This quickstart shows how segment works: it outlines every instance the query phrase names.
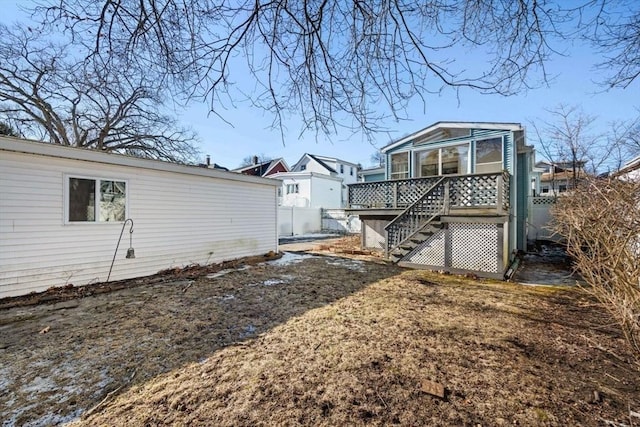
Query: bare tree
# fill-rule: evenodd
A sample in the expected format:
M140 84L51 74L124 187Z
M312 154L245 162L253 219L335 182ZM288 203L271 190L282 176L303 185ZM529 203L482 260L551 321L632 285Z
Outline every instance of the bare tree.
M555 231L566 238L568 252L572 257L578 270L588 285L582 289L595 296L612 315L621 327L625 337L632 347L640 362L640 212L640 183L613 179L586 179L574 191L559 199L552 212L555 220Z
M536 135L537 145L543 157L552 164L552 174L559 167L563 170L568 170L570 174L569 185L572 189L578 182L587 173L594 175L598 173L606 162L611 159L612 150L606 146L604 136L592 133L592 127L596 118L587 114L581 109L574 106L561 105L553 109L546 110L552 117L548 120L540 120L531 124Z
M469 87L484 93L512 94L546 81L545 60L554 52L549 41L560 35L558 28L573 17L572 12L549 0L496 2L445 0L422 2L403 0L379 1L343 0L275 1L240 0L233 2L210 0L145 0L126 2L118 0L41 0L40 12L45 23L66 29L76 41L91 49L94 56L118 56L139 67L160 72L181 92L207 97L214 113L244 97L257 106L273 112L275 126L283 126L284 115L293 112L301 115L304 122L302 132L310 130L330 134L341 126L369 131L380 130L383 117L401 118L409 100L439 91L444 87ZM459 61L459 50L452 51L455 46L479 59L469 68L468 60ZM236 85L246 75L253 81L243 88Z
M378 150L371 155L370 159L373 165L383 167L386 163L386 156L383 154Z
M109 63L75 59L67 47L42 42L28 30L12 30L0 25L0 56L4 59L0 63L0 104L2 119L17 124L24 136L57 144L180 162L192 161L196 153L193 143L195 134L178 126L174 119L160 112L162 101L155 84L146 77L121 67L111 58Z
M15 130L8 124L3 122L0 122L0 135L10 136L14 137L18 137L19 133Z
M596 11L591 19L587 19L581 23L588 38L602 55L603 59L597 67L603 70L608 76L603 83L610 87L619 87L628 88L640 75L640 6L638 2L619 0L592 0L586 3Z

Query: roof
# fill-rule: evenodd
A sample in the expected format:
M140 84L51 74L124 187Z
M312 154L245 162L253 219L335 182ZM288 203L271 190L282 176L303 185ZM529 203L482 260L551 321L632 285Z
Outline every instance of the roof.
M268 179L278 180L291 179L309 179L313 177L318 178L325 179L342 182L343 178L334 176L316 172L304 171L298 172L280 172L270 175Z
M615 175L618 175L627 173L640 169L640 156L637 156L625 164L620 170L615 173Z
M282 157L277 159L267 160L267 161L238 168L232 170L233 172L244 173L253 169L255 169L255 175L260 176L264 176L268 174L268 172L280 162L282 162L285 167L289 169L286 163Z
M360 170L359 173L361 175L371 175L376 174L385 173L385 167L383 166L375 166L377 167L373 167Z
M302 155L302 156L294 165L291 169L296 169L297 166L302 162L305 157L307 157L314 160L331 173L337 173L335 169L332 168L319 158L320 156L313 155L308 153L306 153Z
M459 122L439 121L421 130L392 142L381 149L380 151L384 153L396 147L430 132L439 128L444 128L475 129L498 130L502 130L519 131L524 129L520 123L500 122Z
M308 156L317 162L322 166L328 170L328 171L333 173L337 173L337 171L328 165L322 160L317 155L307 154Z
M277 186L271 179L235 173L218 169L200 167L196 165L186 165L157 160L139 158L113 153L107 153L94 150L71 147L11 137L0 136L0 150L29 154L106 164L111 165L133 167L173 173L177 173L223 179L227 180Z

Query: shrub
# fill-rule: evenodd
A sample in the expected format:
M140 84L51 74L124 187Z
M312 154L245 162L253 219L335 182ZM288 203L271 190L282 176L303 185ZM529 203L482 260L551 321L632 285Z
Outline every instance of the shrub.
M623 333L640 361L640 183L611 178L607 179L587 179L568 195L560 197L552 212L555 222L552 228L566 239L568 253L573 258L577 269L587 284L584 289L596 297L613 316L622 328Z

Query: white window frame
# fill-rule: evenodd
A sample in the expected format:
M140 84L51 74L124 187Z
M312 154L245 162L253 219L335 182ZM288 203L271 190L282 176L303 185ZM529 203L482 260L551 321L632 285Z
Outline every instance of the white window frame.
M389 160L388 170L389 172L389 180L402 179L407 179L411 177L411 154L409 150L405 152L393 153L388 156ZM398 155L402 155L403 153L406 157L407 170L402 172L393 172L393 156ZM398 178L394 177L394 175L406 175L406 176Z
M290 184L286 184L286 194L299 194L299 184L297 183L294 183Z
M412 156L412 160L414 164L413 178L418 178L423 177L421 174L421 166L418 161L419 154L428 151L437 151L438 163L437 167L438 171L438 175L428 175L431 176L446 176L451 174L443 175L443 167L442 150L453 147L458 147L467 146L466 172L464 173L452 174L454 175L462 175L462 176L471 174L472 161L471 152L471 141L466 142L459 142L433 147L424 147L419 150L414 150Z
M495 165L499 166L499 171L502 171L504 169L505 147L505 140L504 136L495 136L497 137L484 138L475 140L475 144L473 156L474 156L474 171L477 173L478 166L481 165L489 166L490 165ZM485 141L495 140L500 140L500 146L501 156L500 161L479 163L477 156L478 145ZM497 173L497 171L492 172L482 172L485 173Z
M129 208L130 198L129 194L130 188L128 179L100 176L93 176L73 174L63 174L63 186L64 190L63 195L63 224L68 225L107 224L122 224L129 216ZM70 179L77 179L92 180L96 182L94 189L95 193L94 199L95 203L95 221L69 221L69 214L70 192ZM100 221L99 201L100 191L100 187L99 183L102 181L110 181L125 182L125 219L121 221Z

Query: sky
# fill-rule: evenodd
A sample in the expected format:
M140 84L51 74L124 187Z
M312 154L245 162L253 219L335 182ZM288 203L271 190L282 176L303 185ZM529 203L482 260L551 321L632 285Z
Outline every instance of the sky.
M419 99L410 104L406 114L409 119L396 122L390 119L381 125L389 131L375 135L372 142L360 135L347 132L327 138L310 133L300 136L296 118L292 117L283 139L279 130L270 128L272 118L262 110L238 103L235 108L221 111L225 121L210 113L207 103L192 103L186 111L178 111L179 122L194 129L200 135L198 144L203 160L206 155L211 156L211 161L231 169L239 167L243 159L255 155L277 158L283 157L290 167L305 153L335 157L367 167L372 165L371 156L375 151L393 140L422 129L438 121L462 121L513 122L523 124L527 130L528 144L536 145L532 124L552 119L547 111L561 104L581 107L585 113L597 117L590 131L599 134L607 132L612 121L631 120L640 114L639 81L627 88L605 91L597 81L603 77L595 73L594 67L600 59L589 49L583 46L558 45L567 55L555 57L547 63L547 72L553 77L548 86L532 89L514 96L484 95L469 89L462 89L457 93L452 89L445 89L438 95L426 95L426 108ZM4 10L0 22L7 24L27 19L17 6L28 1L0 0ZM537 148L538 158L542 157L541 149Z

